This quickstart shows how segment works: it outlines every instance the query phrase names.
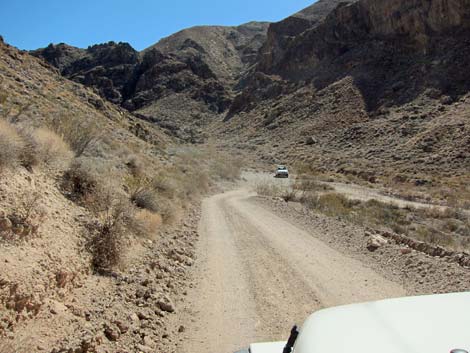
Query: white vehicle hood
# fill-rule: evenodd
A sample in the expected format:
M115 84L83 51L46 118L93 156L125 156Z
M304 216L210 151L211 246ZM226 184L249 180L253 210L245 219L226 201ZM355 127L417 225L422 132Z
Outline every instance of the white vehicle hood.
M310 316L304 324L294 347L294 353L448 353L453 349L464 349L470 352L470 293L459 293L394 299L368 303L343 306L322 310Z
M266 343L262 343L252 344L251 343L249 352L252 353L282 353L284 348L286 344L286 342L268 342Z

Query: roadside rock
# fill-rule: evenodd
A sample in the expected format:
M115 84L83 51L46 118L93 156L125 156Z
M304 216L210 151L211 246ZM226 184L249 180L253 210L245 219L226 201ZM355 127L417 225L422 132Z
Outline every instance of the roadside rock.
M306 142L305 140L306 145L313 145L317 143L318 142L314 137L310 136L308 138L307 136Z
M120 333L114 328L110 326L107 326L105 329L104 333L107 338L111 341L116 341L119 339L120 335Z
M374 251L386 244L389 242L383 237L379 235L370 235L372 236L368 239L367 244L366 246L369 251Z
M7 218L1 218L0 221L0 232L9 231L12 227L13 226L11 220Z
M409 254L412 252L412 249L408 248L402 248L401 247L400 252L402 255Z
M163 298L157 302L157 306L163 311L172 313L173 312L176 310L174 305L172 301L167 297L165 297Z
M115 323L119 330L121 334L125 334L129 329L129 326L121 321L116 321Z

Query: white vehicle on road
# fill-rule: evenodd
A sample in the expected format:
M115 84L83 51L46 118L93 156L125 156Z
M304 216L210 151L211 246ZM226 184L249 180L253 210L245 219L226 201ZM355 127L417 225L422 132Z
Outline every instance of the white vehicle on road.
M300 332L294 327L288 342L276 342L253 344L248 349L237 353L392 353L468 353L470 349L470 292L461 293L421 296L385 300L360 304L342 306L321 310L311 315L305 322Z
M278 165L276 169L275 176L277 178L288 178L289 176L289 172L286 166L282 165Z

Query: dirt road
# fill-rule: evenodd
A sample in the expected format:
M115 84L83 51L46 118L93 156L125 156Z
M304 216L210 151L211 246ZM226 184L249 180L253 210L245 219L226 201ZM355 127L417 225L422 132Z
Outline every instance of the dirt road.
M217 195L205 200L200 228L199 258L196 271L198 284L189 294L189 304L182 314L185 324L185 335L180 345L180 352L185 353L230 353L247 346L250 342L270 340L284 340L293 323L302 323L308 314L322 307L405 295L405 289L385 279L360 262L346 256L317 239L315 233L307 233L252 201L250 188L243 187L237 190Z

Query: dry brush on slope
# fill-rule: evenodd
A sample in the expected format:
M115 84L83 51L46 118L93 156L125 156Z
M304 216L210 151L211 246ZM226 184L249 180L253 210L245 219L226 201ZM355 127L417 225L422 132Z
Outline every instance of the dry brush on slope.
M394 232L430 244L441 246L450 250L465 251L470 251L470 219L468 211L458 207L442 207L429 204L425 207L401 206L395 203L373 198L367 201L354 199L335 191L333 187L312 175L304 174L297 178L293 184L281 184L277 181L273 182L264 182L254 185L258 195L283 199L286 202L299 202L308 209L335 218L339 218L360 226Z
M197 214L192 205L207 191L217 174L229 178L236 176L237 172L227 173L214 165L217 160L202 152L176 150L171 155L164 151L173 144L172 138L156 127L103 100L89 89L64 79L41 61L0 42L1 105L0 154L0 259L2 266L0 273L0 337L7 347L21 347L29 351L50 349L57 352L68 351L170 349L172 342L160 337L173 331L167 322L185 286L187 271L194 261L195 225ZM151 201L139 199L133 189L136 179L151 195ZM145 303L162 309L149 312L143 309Z

